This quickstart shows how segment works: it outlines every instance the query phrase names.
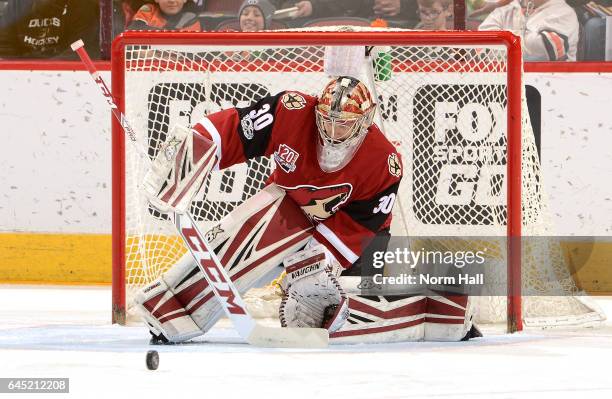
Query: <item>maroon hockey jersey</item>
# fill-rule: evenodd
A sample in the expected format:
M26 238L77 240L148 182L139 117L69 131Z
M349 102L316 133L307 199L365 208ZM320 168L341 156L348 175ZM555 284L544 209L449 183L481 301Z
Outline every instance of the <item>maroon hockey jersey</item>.
M316 152L318 134L315 118L316 98L302 93L286 91L273 96L268 96L245 108L232 108L209 115L195 124L194 130L213 140L218 146L219 167L222 169L255 157L272 155L277 166L269 180L285 189L290 197L295 201L314 223L316 227L314 237L331 251L344 267L348 267L356 261L378 231L388 228L391 222L391 213L402 174L401 159L395 148L385 137L375 124L371 126L364 141L350 162L338 172L326 173L320 169Z

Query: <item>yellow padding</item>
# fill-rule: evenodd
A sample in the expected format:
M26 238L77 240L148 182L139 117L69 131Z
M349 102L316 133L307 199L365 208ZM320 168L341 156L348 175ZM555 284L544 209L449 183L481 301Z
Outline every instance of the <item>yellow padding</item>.
M71 284L110 284L112 273L112 254L111 235L101 234L43 234L21 233L0 233L0 283ZM578 286L591 294L612 294L612 242L561 242L571 271ZM138 266L138 250L145 250L152 259L158 259L154 268L163 270L172 265L186 250L177 236L149 236L145 246L140 246L138 238L128 237L126 256L128 265ZM136 267L129 273L131 278L144 278L140 268Z
M42 234L20 233L0 233L0 282L5 283L81 284L107 284L111 283L112 265L111 235L103 234Z
M578 287L591 294L606 295L612 295L612 242L573 242L562 242L562 246L566 254L566 258L569 262L569 266Z
M126 239L126 276L133 284L144 284L153 280L174 265L186 252L188 251L179 235L161 235L150 234L143 236L128 236Z

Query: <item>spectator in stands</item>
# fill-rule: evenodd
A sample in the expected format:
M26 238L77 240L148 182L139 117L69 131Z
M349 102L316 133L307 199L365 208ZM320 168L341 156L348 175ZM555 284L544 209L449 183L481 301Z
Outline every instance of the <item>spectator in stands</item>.
M170 30L193 31L201 31L201 26L198 17L198 13L196 5L190 0L155 0L155 3L151 3L143 5L134 16L132 21L127 29L136 30Z
M99 6L97 0L14 0L7 4L5 19L7 25L8 39L10 50L8 55L26 58L46 58L79 59L70 48L70 44L80 38L84 40L90 54L95 58L99 58Z
M245 0L241 6L238 14L239 16L240 30L244 32L252 32L270 29L272 22L272 18L274 14L275 8L268 0Z
M7 13L9 0L0 0L0 58L4 58L6 55L11 56L12 54L11 37L10 39L9 30L10 22Z
M472 3L475 8L468 16L470 18L474 18L488 15L492 11L497 8L507 5L513 1L511 0L501 0L491 1L477 0L473 0Z
M524 61L575 61L579 34L579 25L575 11L566 4L565 0L513 0L510 4L494 9L479 26L479 30L509 30L522 37Z
M113 11L114 15L117 19L117 23L121 19L121 25L116 27L119 32L122 32L129 25L137 11L145 4L151 2L151 0L113 0Z
M453 16L453 0L417 0L420 19L420 21L414 29L431 30L449 30L453 28L452 18Z
M309 17L313 18L332 17L359 17L373 20L379 18L390 20L415 21L417 17L417 5L416 0L307 0L305 1L285 1L281 4L283 8L294 5L298 7L298 13L296 17Z
M239 8L239 24L241 32L255 32L272 28L272 17L276 8L267 0L245 0ZM255 50L253 51L230 51L224 52L223 56L228 59L238 62L243 61L251 61L255 59L266 60L273 56L274 51L261 51Z
M137 11L144 5L152 1L153 0L113 0L113 16L112 27L113 37L115 37L122 32L128 27Z

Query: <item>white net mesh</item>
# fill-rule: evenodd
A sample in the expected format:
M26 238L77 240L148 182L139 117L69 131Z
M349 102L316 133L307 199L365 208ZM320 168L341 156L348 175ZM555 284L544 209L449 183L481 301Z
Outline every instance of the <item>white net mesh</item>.
M506 203L506 165L507 51L504 46L470 46L450 43L442 46L377 46L354 72L376 93L379 109L375 121L403 155L404 175L394 211L392 234L418 236L498 236L485 242L501 265L505 265ZM168 47L137 45L125 46L125 114L151 157L155 156L158 146L174 124L191 125L206 114L233 106L244 106L266 95L290 89L316 96L329 78L330 48L323 46L216 46L187 44ZM126 151L125 195L126 275L127 306L136 289L157 277L183 255L186 250L166 217L151 209L138 188L146 167L139 156L128 147ZM262 187L274 164L268 159L260 158L213 174L192 204L191 211L197 221L205 225L217 221ZM548 283L560 287L566 295L579 294L557 243L549 242L547 251L525 244L522 262L523 287L532 287L535 293L550 293ZM523 220L527 235L549 235L537 150L526 112L523 112ZM571 297L542 298L532 296L523 299L525 320L552 321L541 317L586 317L597 320L598 314ZM505 297L482 299L482 321L501 321L505 319ZM449 249L483 244L458 238L444 244ZM505 284L505 275L498 275L498 284ZM425 245L417 239L414 245Z

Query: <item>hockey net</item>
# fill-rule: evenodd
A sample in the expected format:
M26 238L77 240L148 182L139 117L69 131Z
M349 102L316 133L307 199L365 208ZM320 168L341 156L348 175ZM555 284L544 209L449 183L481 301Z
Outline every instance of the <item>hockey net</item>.
M521 317L528 324L545 326L596 322L604 317L581 297L570 273L558 243L522 242L522 254L508 252L507 235L528 235L550 235L537 149L522 97L520 53L508 34L477 32L282 32L253 34L128 32L113 43L113 91L149 157L153 157L169 130L176 124L190 126L206 114L234 106L245 106L266 95L294 89L315 96L329 79L330 66L348 64L335 55L336 45L361 47L364 55L360 61L348 60L349 65L376 95L379 107L375 121L403 155L404 175L394 211L393 235L455 237L444 241L444 249L459 249L476 244L467 237L488 237L489 256L504 266L497 282L506 285L522 280L515 294L528 289L531 295L522 298L522 310L508 305L506 296L481 297L479 321L502 322L508 317ZM114 133L114 222L113 319L123 324L130 316L130 302L135 291L171 267L186 251L167 216L150 208L138 187L147 168L141 157L126 143L118 129ZM274 165L269 158L259 158L212 174L191 206L191 212L204 231L262 188ZM510 149L517 149L523 147L507 174ZM542 297L553 288L562 295ZM511 114L523 116L520 120L508 123ZM423 246L425 241L415 237L414 245ZM513 278L505 274L505 270L516 273ZM515 139L514 147L508 143L508 137Z

